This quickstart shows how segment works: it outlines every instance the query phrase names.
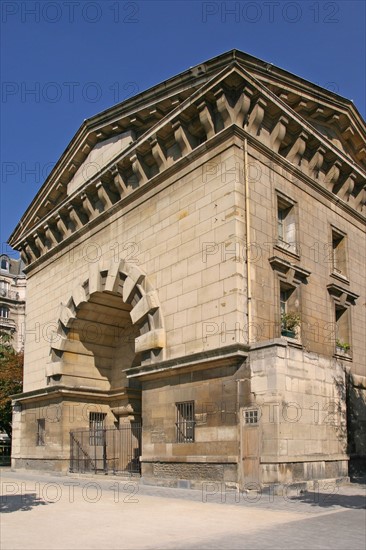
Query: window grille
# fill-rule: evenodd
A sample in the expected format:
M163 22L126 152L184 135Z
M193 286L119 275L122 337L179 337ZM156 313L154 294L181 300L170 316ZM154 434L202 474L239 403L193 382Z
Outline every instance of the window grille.
M100 446L104 444L104 434L106 413L100 413L91 412L89 415L89 445L94 446Z
M249 410L245 411L245 424L257 424L258 422L258 410L254 409L253 410Z
M194 401L176 403L176 441L179 443L194 442L195 431L194 408Z
M45 419L43 418L37 420L37 434L36 445L39 446L44 446L45 444Z

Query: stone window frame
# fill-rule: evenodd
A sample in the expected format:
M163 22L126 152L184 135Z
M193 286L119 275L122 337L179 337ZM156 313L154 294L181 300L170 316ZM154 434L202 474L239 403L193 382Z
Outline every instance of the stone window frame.
M294 313L301 315L301 289L303 284L307 284L307 280L311 273L310 271L298 265L277 256L273 256L269 258L272 269L277 273L277 280L275 296L277 296L276 310L279 314L279 320L278 324L280 334L282 331L281 323L280 298L281 290L287 291L291 291L291 300L294 304ZM295 336L296 340L301 344L301 321ZM297 305L294 303L298 301Z
M341 286L335 283L332 283L326 286L333 303L333 318L334 328L332 341L334 345L334 355L341 357L346 360L352 361L352 330L351 306L355 305L356 300L360 296ZM345 344L349 344L350 348L347 350L343 350L338 344L338 340ZM342 319L342 326L340 327L339 319ZM341 334L338 334L340 328Z
M348 268L349 264L348 259L348 250L347 233L343 231L334 225L330 223L329 234L329 251L328 258L330 265L330 275L335 278L345 283L349 283L348 272Z
M299 226L298 203L286 194L278 189L275 189L276 201L276 222L274 225L276 231L274 240L276 248L298 259L300 258L299 252L300 248L298 244ZM280 235L279 227L282 227L282 235Z
M298 286L287 284L280 280L279 297L279 307L281 326L281 336L293 337L285 334L286 330L283 326L282 319L282 315L290 313L300 314L300 310L301 298ZM299 338L299 332L294 330L294 338ZM300 305L295 305L297 301Z

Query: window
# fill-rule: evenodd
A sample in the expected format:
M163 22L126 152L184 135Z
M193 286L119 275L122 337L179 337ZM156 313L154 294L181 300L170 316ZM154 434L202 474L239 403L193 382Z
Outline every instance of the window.
M341 286L337 283L331 283L327 285L327 289L333 301L333 316L334 330L329 340L336 349L337 354L347 355L351 360L351 346L350 344L352 335L351 328L351 310L360 296L346 288Z
M89 415L89 445L94 446L100 446L104 444L104 434L106 413L98 413L91 412Z
M295 208L294 203L292 203L281 196L277 196L277 234L278 244L283 247L284 247L292 252L296 253L296 227Z
M297 291L295 288L291 287L284 283L280 283L280 308L281 330L281 335L294 338L297 337L297 330L300 323L300 316L298 312L298 306Z
M345 236L338 232L332 229L331 257L332 265L332 269L334 273L346 277L346 241Z
M4 296L8 293L9 289L9 282L8 282L4 280L0 280L0 296Z
M0 317L5 318L9 318L9 308L5 306L0 306Z
M0 267L1 269L7 271L9 270L9 262L8 258L4 257L1 258Z
M194 432L195 428L194 411L194 401L176 403L176 441L179 443L194 442Z
M289 296L289 291L287 290L281 289L280 292L280 309L281 319L287 312L287 304Z
M45 444L45 419L43 418L37 420L37 432L36 445L39 446L44 446Z
M258 410L256 409L252 410L249 410L245 411L245 424L250 424L255 425L253 424L258 424Z
M340 306L338 303L335 307L335 327L336 349L337 353L343 353L349 354L350 350L349 337L349 310L345 307Z

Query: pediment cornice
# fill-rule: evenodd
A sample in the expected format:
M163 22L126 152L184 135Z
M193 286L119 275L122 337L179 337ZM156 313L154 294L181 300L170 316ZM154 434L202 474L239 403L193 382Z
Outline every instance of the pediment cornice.
M170 105L170 109L147 128L142 127L140 134L134 141L102 167L100 171L70 195L65 194L57 201L52 202L52 189L49 190L47 210L38 210L39 220L34 219L33 227L30 219L24 220L11 237L10 244L22 251L23 261L31 263L105 212L137 188L141 188L156 175L161 174L179 160L232 125L242 128L262 144L304 173L307 178L311 177L337 196L352 209L362 213L366 202L366 174L364 170L272 91L234 60L196 90L190 91L186 98ZM53 186L56 190L65 183L55 182ZM130 115L129 120L141 120L137 115ZM38 211L35 202L34 211Z

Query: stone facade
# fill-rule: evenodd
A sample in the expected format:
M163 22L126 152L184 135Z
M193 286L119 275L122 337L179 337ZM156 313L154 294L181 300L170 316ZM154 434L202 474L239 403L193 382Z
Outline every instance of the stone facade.
M145 482L169 485L196 486L206 480L240 486L294 483L348 476L347 425L354 428L353 454L362 455L361 422L351 421L347 388L358 388L357 416L364 419L365 349L365 276L365 124L351 102L248 55L233 51L206 62L84 123L10 238L10 244L20 250L27 267L28 287L24 393L14 400L13 466L68 470L71 431L90 427L93 417L108 427L142 420L141 468Z

